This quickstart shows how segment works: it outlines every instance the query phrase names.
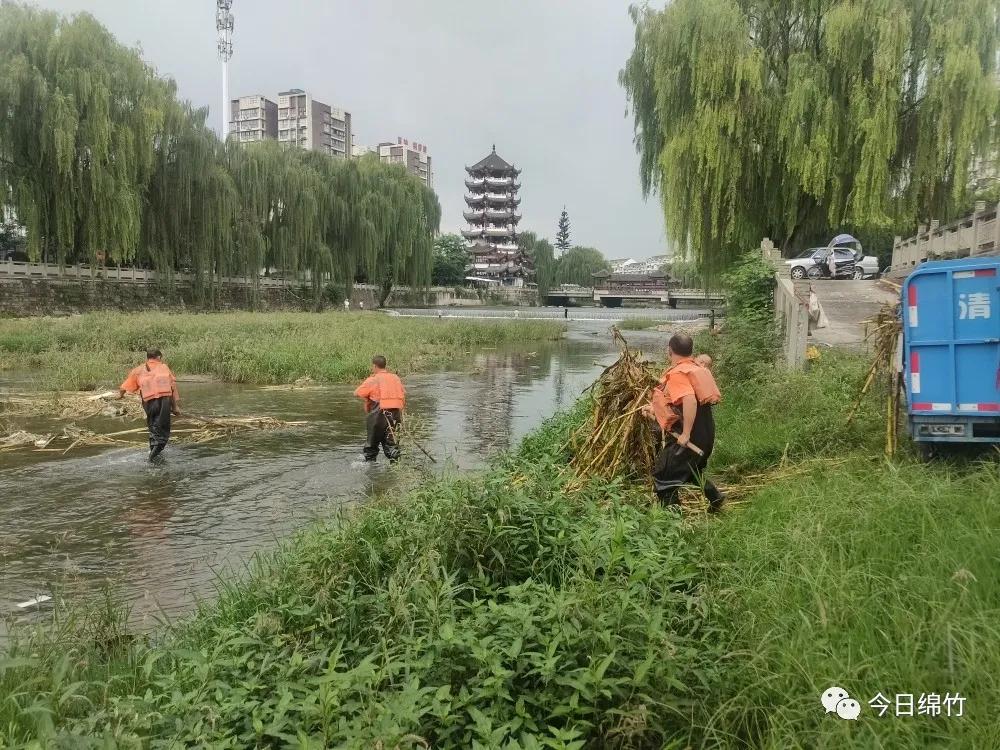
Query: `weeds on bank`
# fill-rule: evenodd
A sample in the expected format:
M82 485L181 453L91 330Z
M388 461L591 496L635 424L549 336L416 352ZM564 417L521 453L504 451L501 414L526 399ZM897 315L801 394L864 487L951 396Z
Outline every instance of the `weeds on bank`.
M381 314L309 313L132 314L95 313L69 318L0 319L0 360L2 368L40 369L45 387L83 391L120 382L124 371L135 364L149 346L160 348L176 373L206 374L228 381L266 384L289 383L305 376L324 382L346 382L366 375L374 352L386 355L393 367L405 374L439 367L479 348L525 341L558 339L564 330L562 324L546 321L486 321L392 318Z

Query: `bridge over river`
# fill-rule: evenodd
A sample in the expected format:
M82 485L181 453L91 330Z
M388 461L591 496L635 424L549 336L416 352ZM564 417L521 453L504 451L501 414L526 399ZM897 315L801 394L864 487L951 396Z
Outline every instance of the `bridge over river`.
M648 287L621 287L593 288L565 286L551 291L546 295L546 303L554 305L565 305L595 302L603 307L614 308L620 307L626 302L658 303L671 308L699 308L708 309L723 307L726 299L722 293L700 289L678 289L658 288L656 284Z

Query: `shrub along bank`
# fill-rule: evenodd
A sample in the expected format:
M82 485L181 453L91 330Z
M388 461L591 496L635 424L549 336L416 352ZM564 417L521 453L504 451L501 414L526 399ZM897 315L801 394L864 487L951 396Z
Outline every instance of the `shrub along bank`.
M138 314L94 313L68 318L0 319L0 368L40 370L40 384L50 388L80 390L117 385L125 372L141 360L147 347L159 347L176 373L210 375L226 381L264 384L289 383L306 376L321 382L350 382L368 373L372 354L381 353L388 357L391 367L404 374L440 368L475 349L518 342L559 339L564 330L562 324L544 321L488 321L391 318L379 313L330 313L321 314L299 313Z

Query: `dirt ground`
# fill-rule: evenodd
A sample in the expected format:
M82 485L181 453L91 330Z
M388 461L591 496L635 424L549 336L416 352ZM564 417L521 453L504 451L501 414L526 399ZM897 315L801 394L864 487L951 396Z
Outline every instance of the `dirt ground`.
M829 326L812 332L809 342L818 346L833 346L857 350L865 350L865 322L873 317L884 303L897 301L898 294L884 288L875 280L850 281L842 280L819 280L813 282L813 287L829 320Z

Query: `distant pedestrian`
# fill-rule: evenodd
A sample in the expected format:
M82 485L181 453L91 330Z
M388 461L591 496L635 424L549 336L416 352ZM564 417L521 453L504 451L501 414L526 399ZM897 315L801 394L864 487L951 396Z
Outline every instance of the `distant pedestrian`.
M345 299L343 304L345 312L350 310L350 301L349 299Z
M359 302L359 306L360 310L364 311L364 301L362 300L360 301Z
M442 312L439 308L437 311L437 316L440 320L442 317Z
M154 460L165 448L169 440L171 429L171 414L180 416L179 397L175 377L168 366L162 360L162 353L156 348L146 351L146 362L130 371L127 377L120 387L118 398L123 399L126 393L140 393L149 433L150 461Z
M564 319L568 319L568 307L564 307Z

